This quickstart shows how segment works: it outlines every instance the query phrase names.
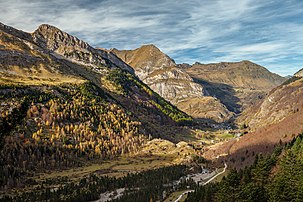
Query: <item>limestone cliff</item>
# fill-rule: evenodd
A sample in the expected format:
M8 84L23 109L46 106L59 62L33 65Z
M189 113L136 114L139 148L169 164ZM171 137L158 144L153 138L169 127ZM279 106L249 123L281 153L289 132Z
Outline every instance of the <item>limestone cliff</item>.
M111 51L131 66L133 67L137 76L156 92L169 101L174 104L180 109L196 118L211 119L221 123L231 118L233 114L217 99L208 96L209 94L202 85L194 81L194 79L187 73L184 68L176 64L173 59L166 55L153 45L145 45L134 50L122 50L112 49ZM191 108L195 106L194 110Z
M121 68L130 72L133 72L133 69L127 65L118 58L113 56L106 51L102 50L98 50L93 48L87 43L53 26L45 24L39 26L37 30L32 33L33 39L35 43L39 44L39 46L50 51L55 56L59 58L64 57L64 58L82 65L91 66L93 70L101 73L104 69L106 67L112 68L117 67Z

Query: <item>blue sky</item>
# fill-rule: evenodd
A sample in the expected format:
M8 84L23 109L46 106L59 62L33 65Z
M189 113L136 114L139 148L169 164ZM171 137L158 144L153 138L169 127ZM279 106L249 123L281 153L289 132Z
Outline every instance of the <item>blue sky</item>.
M88 42L93 46L107 48L134 49L144 44L154 44L179 63L193 63L197 61L204 63L227 61L233 61L250 60L266 67L270 70L281 75L288 75L294 73L303 67L303 1L297 0L174 0L103 0L99 1L59 0L54 1L32 0L23 0L15 1L0 0L0 22L30 32L34 31L41 23L51 24Z

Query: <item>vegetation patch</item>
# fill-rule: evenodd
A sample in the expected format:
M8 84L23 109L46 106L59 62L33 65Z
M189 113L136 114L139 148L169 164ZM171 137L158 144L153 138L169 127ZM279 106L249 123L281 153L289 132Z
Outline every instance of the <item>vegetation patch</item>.
M303 173L302 169L303 163L302 159L303 151L303 135L300 135L295 139L284 147L281 145L277 146L272 154L268 156L263 156L261 155L257 156L253 165L239 171L231 170L227 176L222 179L219 183L214 183L200 187L195 192L190 193L186 201L276 201L302 201L303 183L302 179Z

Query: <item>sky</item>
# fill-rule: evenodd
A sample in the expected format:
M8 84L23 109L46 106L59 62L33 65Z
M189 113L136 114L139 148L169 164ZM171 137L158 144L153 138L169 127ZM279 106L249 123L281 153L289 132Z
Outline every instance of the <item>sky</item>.
M0 0L0 22L31 33L41 24L45 23L53 25L87 42L94 47L125 49L135 49L144 44L154 44L178 63L187 63L191 64L197 61L201 63L209 63L226 61L233 62L244 60L250 60L267 68L271 71L284 76L293 74L303 67L303 0L297 0L126 0L54 0Z

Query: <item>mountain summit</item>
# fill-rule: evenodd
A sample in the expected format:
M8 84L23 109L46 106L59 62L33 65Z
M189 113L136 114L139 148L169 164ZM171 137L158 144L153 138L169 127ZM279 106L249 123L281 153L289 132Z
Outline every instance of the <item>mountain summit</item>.
M114 53L128 64L133 67L137 76L156 92L167 100L176 105L180 109L196 118L213 120L220 122L228 120L232 115L220 101L213 97L209 97L203 86L194 81L186 71L178 66L175 61L161 51L160 49L153 45L144 45L134 50L122 50L112 49Z
M162 52L156 46L152 44L148 45L144 45L134 50L126 50L120 51L116 49L112 49L113 53L114 53L125 62L131 66L131 67L135 68L136 74L141 80L145 80L147 76L156 71L156 70L160 70L168 67L172 67L176 65L173 59L172 59L168 56Z
M265 68L249 61L233 62L225 62L214 64L202 64L197 62L193 65L183 64L177 64L170 57L165 54L158 48L153 45L144 45L134 50L121 50L113 49L112 51L125 62L134 68L136 75L156 92L182 110L196 118L210 119L219 122L227 121L232 117L234 113L239 113L244 109L251 106L266 94L271 89L285 81L286 79L270 72Z
M133 69L124 63L119 60L116 56L116 58L107 52L103 50L98 50L93 48L87 43L67 33L62 31L54 26L44 24L39 26L37 30L34 31L32 35L35 42L45 49L50 50L54 56L67 58L68 60L84 65L89 65L93 67L95 71L102 71L99 66L105 66L110 68L119 66L121 68L130 72L133 72Z

